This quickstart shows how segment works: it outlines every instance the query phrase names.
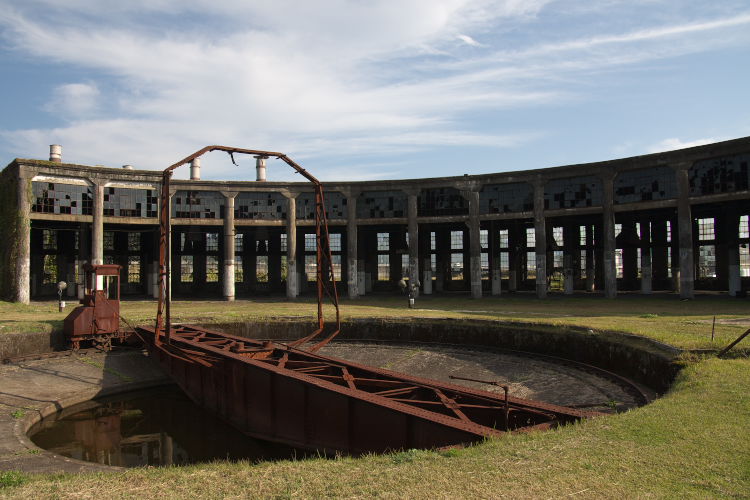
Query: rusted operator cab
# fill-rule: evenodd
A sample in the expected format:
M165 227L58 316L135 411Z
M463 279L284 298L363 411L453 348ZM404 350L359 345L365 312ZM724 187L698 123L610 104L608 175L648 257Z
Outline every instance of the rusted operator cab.
M106 350L111 349L112 339L121 341L128 335L120 330L120 274L121 266L112 264L96 265L84 264L85 285L84 298L80 301L81 305L74 309L64 320L64 331L67 341L71 344L73 349L79 349L81 342L91 341L91 343Z

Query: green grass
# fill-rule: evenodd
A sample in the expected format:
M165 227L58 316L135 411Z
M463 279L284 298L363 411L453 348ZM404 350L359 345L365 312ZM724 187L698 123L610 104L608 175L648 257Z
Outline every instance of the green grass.
M343 318L382 317L476 318L537 323L556 326L571 325L587 327L597 331L619 331L645 336L686 349L715 349L725 346L750 327L750 304L748 300L711 295L701 295L693 301L681 301L673 295L658 295L647 297L626 294L613 301L594 296L578 295L570 297L556 295L542 301L525 294L505 295L474 300L464 296L420 297L417 301L418 308L411 310L406 307L406 298L399 296L370 296L354 301L342 300ZM314 318L317 310L312 299L307 298L297 301L278 299L225 301L173 301L172 312L176 321L204 324L250 320L268 320L280 317ZM0 334L19 332L46 332L62 328L62 320L73 308L71 303L64 313L57 312L57 302L37 302L27 306L0 301ZM154 301L124 301L122 305L122 316L132 324L152 324L156 309ZM711 342L712 319L716 315L715 340ZM737 347L748 353L750 341ZM326 310L330 317L331 310L329 306Z
M217 498L236 497L447 498L501 497L526 498L556 498L579 495L585 498L681 497L704 498L746 498L750 490L750 438L746 429L750 418L750 361L708 359L684 369L670 394L646 407L621 414L586 421L555 431L512 435L460 450L445 452L410 450L388 455L359 458L321 459L254 464L218 462L204 465L162 469L132 469L124 473L38 476L6 493L15 498L87 498L156 497L177 498L198 497Z
M0 488L0 495L16 498L266 497L417 498L550 498L554 497L607 498L655 497L660 498L750 498L750 365L748 340L738 346L734 359L721 360L692 355L669 393L650 405L620 414L589 420L554 431L511 435L459 450L439 451L407 450L389 455L252 464L220 462L186 467L131 469L124 473L30 476L27 482ZM526 296L506 296L473 300L461 297L417 299L420 309L409 310L403 297L371 297L343 304L344 317L381 317L480 318L587 327L596 332L611 330L643 335L684 348L699 349L723 347L749 327L742 323L750 318L748 301L706 295L686 303L670 296L638 297L629 295L610 302L599 297L553 297L543 302ZM309 299L296 302L267 300L234 302L174 302L173 312L177 321L204 323L292 317L314 318L315 306ZM0 303L0 326L36 323L47 329L64 317L46 303L24 306ZM155 309L153 302L124 302L122 314L134 323L151 322ZM712 316L717 318L715 343L710 342Z

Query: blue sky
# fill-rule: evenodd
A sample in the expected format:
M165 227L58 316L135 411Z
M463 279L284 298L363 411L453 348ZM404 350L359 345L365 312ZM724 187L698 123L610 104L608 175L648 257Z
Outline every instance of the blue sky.
M0 164L17 157L46 159L49 144L62 143L64 162L161 169L205 145L218 144L285 152L322 180L358 180L474 174L539 168L637 155L750 135L750 3L746 0L699 1L621 0L317 0L131 0L125 3L96 0L0 0L0 58L2 109L0 116ZM203 178L254 180L253 159L243 158L238 169L221 153L204 157ZM270 162L268 180L297 180L285 165Z

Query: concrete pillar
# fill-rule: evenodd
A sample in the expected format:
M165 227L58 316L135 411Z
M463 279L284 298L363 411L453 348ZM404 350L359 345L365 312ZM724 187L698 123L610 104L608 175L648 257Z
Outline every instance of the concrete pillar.
M287 275L286 290L287 298L293 299L297 297L299 292L298 284L299 280L297 268L296 207L296 194L290 194L287 198L287 224L286 228L287 240Z
M500 253L498 232L495 223L492 223L488 232L488 250L490 253L490 259L491 295L496 296L501 294L502 287L500 261Z
M576 275L574 264L578 259L574 259L574 253L576 246L576 238L578 234L578 227L568 222L563 227L563 248L564 252L563 259L564 295L572 295L574 291L574 286Z
M93 265L103 264L103 213L104 191L104 187L103 183L99 182L94 184L93 189L93 218L92 222L91 261Z
M479 191L469 191L467 195L469 203L469 218L468 222L469 234L470 262L470 285L472 298L478 299L482 297L482 281L481 258L480 226L479 215Z
M692 299L694 296L694 263L692 218L689 197L690 192L689 179L689 163L682 163L675 166L675 171L677 183L678 201L677 200L678 215L679 255L679 271L680 297L683 299Z
M521 250L525 244L525 234L521 234L523 230L518 220L514 220L509 229L509 275L508 290L511 292L516 292L518 285L518 276L520 265L520 254Z
M728 211L725 217L726 243L727 252L728 290L730 296L735 296L740 292L742 287L740 270L739 249L739 216L735 209Z
M30 270L31 250L30 205L28 185L30 181L23 175L19 168L18 182L17 189L17 199L18 215L15 219L16 223L17 240L15 270L15 301L25 304L30 303Z
M641 293L647 295L652 293L652 268L651 245L651 230L649 222L641 221L641 246L640 250L641 254Z
M348 295L350 299L356 299L359 295L358 250L357 206L357 197L354 192L350 191L346 193L347 199L347 283Z
M613 186L614 176L614 172L607 172L601 175L603 190L603 217L602 221L603 235L603 263L604 285L605 297L612 299L616 298L617 292L617 280L615 250L616 252L615 230L614 197L614 190Z
M234 213L236 192L222 192L225 198L225 202L224 225L223 229L224 237L224 253L223 296L225 301L235 301L235 228Z
M408 226L407 226L409 241L409 278L410 284L419 281L419 234L417 218L418 215L417 192L407 193L407 208Z
M542 180L538 179L534 184L534 218L535 240L536 266L536 294L538 298L545 298L547 293L547 286L546 257L547 252L546 229L546 218L544 214L544 185Z
M595 251L593 250L595 225L586 224L586 260L586 273L585 290L592 293L595 289L595 276L596 272L595 261Z

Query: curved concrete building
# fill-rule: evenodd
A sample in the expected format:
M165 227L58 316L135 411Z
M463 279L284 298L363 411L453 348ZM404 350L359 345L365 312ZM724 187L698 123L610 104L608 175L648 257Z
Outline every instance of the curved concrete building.
M422 294L464 292L474 297L526 290L544 298L548 293L599 292L612 299L622 290L646 294L665 290L690 299L696 290L713 290L743 296L750 282L748 217L750 213L750 137L686 149L596 163L470 176L384 181L325 183L335 274L342 280L341 294L351 298L377 292L397 293L400 278L420 279ZM151 297L156 291L158 191L162 172L78 165L63 162L57 144L53 161L15 159L0 174L2 229L0 287L12 300L22 301L55 296L57 282L79 283L83 262L122 264L123 293ZM228 299L271 293L293 297L314 291L315 265L314 198L309 183L206 181L193 174L193 180L172 180L172 287L174 296ZM73 295L77 287L69 286L66 293Z

